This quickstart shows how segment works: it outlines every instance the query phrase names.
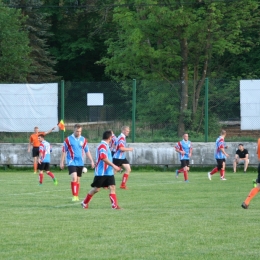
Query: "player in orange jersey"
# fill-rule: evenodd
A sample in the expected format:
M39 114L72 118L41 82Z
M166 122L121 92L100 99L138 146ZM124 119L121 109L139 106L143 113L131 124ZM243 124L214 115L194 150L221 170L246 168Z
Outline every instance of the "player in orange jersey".
M34 174L37 174L37 167L38 163L39 151L40 142L38 138L38 137L40 134L45 135L49 134L51 132L56 128L54 126L51 130L44 132L39 132L39 128L37 126L35 127L34 128L34 132L30 137L28 147L28 153L30 153L31 149L31 144L33 148L32 151L33 162L34 170Z

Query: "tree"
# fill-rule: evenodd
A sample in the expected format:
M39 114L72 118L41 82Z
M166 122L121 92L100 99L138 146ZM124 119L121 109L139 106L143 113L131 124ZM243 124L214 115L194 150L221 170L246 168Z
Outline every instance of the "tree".
M175 89L176 95L180 95L178 127L178 135L181 136L187 127L185 123L187 115L191 115L193 120L197 117L197 113L201 91L205 79L208 74L209 59L221 56L225 53L239 54L249 49L253 41L242 32L255 23L255 16L251 15L259 10L257 0L239 0L226 3L222 1L201 1L195 0L187 2L179 1L147 1L143 5L140 0L125 1L117 1L118 7L114 9L113 21L118 29L118 35L107 40L108 54L100 62L106 65L106 73L116 79L131 78L157 80L165 80L170 83L177 79L181 81L181 89ZM190 77L194 82L192 88L188 85ZM189 92L193 99L189 103Z
M33 83L46 82L54 82L60 79L60 77L57 77L54 68L56 61L50 54L48 45L47 41L50 36L51 35L49 31L50 25L47 21L47 17L42 8L41 9L42 3L38 0L34 1L18 0L14 0L9 3L10 7L21 9L22 15L26 17L25 27L28 32L29 40L29 45L31 50L30 55L31 61L31 69L27 76L27 82Z
M1 66L0 81L3 83L9 83L26 82L26 76L31 70L30 63L31 65L31 59L29 56L31 50L29 46L29 41L28 34L25 29L24 25L26 21L26 17L23 17L20 10L18 10L6 7L0 4L0 68Z

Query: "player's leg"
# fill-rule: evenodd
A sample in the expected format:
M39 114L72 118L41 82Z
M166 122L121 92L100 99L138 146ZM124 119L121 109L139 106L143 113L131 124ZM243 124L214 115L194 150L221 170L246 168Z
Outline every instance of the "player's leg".
M181 160L182 167L183 169L184 177L184 181L187 182L188 182L188 174L189 164L189 160Z
M181 163L181 168L176 170L176 178L180 177L179 176L179 172L180 173L184 171L182 164L182 160L180 161Z
M43 170L39 170L39 185L42 185L43 183L44 175L43 174Z
M77 171L76 166L68 166L69 174L71 178L71 189L73 197L72 196L72 201L77 201L77 180L78 182Z
M92 184L91 185L92 188L91 189L87 194L85 198L81 203L81 204L83 208L83 209L87 209L89 205L89 203L94 195L95 193L99 192L100 188L101 187L103 186L104 178L104 176L95 176Z
M218 168L220 168L221 166L220 173L220 179L222 180L226 180L225 175L225 168L226 164L225 159L221 159L219 160L219 164Z
M47 174L47 175L51 177L54 183L54 185L57 185L58 183L57 179L56 179L54 174L50 171L50 164L49 163L45 163L45 167L44 168Z
M39 147L33 147L32 152L33 162L34 174L37 174L38 161L39 153Z
M242 204L241 206L245 209L247 209L249 206L250 202L257 194L260 190L260 164L258 166L258 176L256 180L257 184L257 186L252 189L251 190L248 195L246 199Z
M131 167L129 163L126 163L122 164L122 165L125 171L122 177L122 181L120 187L122 189L127 189L126 185L129 175L131 171Z
M213 169L211 172L208 172L208 179L211 180L211 176L220 170L222 168L219 168L219 161L218 163L219 159L216 159L217 163L217 166L214 168Z

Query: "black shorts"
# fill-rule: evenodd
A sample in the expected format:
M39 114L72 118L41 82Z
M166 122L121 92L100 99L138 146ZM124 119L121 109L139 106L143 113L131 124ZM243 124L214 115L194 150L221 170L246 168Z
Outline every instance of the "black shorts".
M32 152L32 157L39 157L39 147L33 147Z
M109 175L105 175L103 176L95 176L92 185L91 183L91 187L95 187L98 188L103 187L107 187L113 185L115 185L115 180L114 175L108 176Z
M123 165L124 164L129 164L128 160L126 159L119 159L113 158L113 162L115 165L119 167Z
M189 166L189 160L181 160L181 167L183 168L187 166L188 168Z
M217 167L219 171L223 166L224 161L225 163L225 159L216 159L217 163Z
M40 165L38 162L38 170L44 171L42 170L49 171L50 169L50 163L43 163L43 161Z
M73 172L77 172L77 177L82 177L82 171L84 166L69 166L68 165L69 175L73 173Z

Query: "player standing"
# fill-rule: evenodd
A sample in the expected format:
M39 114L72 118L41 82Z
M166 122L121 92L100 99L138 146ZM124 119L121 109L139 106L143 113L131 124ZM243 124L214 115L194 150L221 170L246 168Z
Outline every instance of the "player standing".
M112 130L108 130L111 131L112 135L111 142L110 140L109 146L112 156L113 158L113 156L116 151L116 141L117 139L115 135Z
M38 166L39 172L39 185L42 185L44 176L43 173L44 170L52 179L55 185L59 184L58 183L57 180L54 175L50 170L50 159L51 147L49 142L45 141L44 136L44 134L39 134L38 138L40 143L39 150Z
M125 168L125 173L123 174L122 181L120 187L122 189L128 189L126 185L131 169L130 165L127 159L126 160L125 152L133 151L133 148L127 147L126 138L129 134L130 132L130 128L127 126L123 126L121 129L121 133L118 137L116 143L116 151L113 157L113 163L119 167L123 166L124 170Z
M175 147L176 152L178 152L181 163L181 169L177 170L176 171L176 178L178 178L179 173L182 172L183 172L184 176L184 181L187 182L189 182L188 181L189 161L192 155L192 146L191 141L188 140L188 135L186 132L183 136L183 140L178 142Z
M109 198L110 198L112 209L121 209L117 201L115 181L113 169L118 172L120 169L119 167L112 163L112 157L109 145L112 139L112 132L109 130L103 133L103 139L100 144L97 148L96 153L96 158L95 175L92 185L91 183L92 189L88 193L84 200L81 204L84 209L87 209L90 201L95 193L99 192L101 187L108 187L110 190Z
M71 177L71 189L73 197L72 196L72 201L79 201L78 195L80 188L80 178L82 175L82 171L84 164L84 152L89 159L91 163L91 167L94 168L94 163L90 152L88 146L86 137L81 136L82 130L82 126L79 124L75 124L74 129L74 133L66 138L63 145L61 158L60 163L60 168L63 169L64 165L65 156L67 164L69 173Z
M229 156L225 151L225 144L224 140L226 135L226 131L224 130L222 130L220 135L216 140L215 144L215 148L214 155L217 162L217 167L216 167L210 172L208 172L208 176L209 180L211 180L211 176L217 172L220 171L220 180L226 180L225 177L225 158Z
M34 174L38 173L37 172L38 159L39 155L39 150L40 142L38 138L39 135L46 135L53 131L55 128L54 126L51 130L44 132L39 132L39 128L37 126L35 127L34 128L34 133L32 134L31 135L29 139L28 149L28 153L29 151L30 153L31 145L33 146L32 152L33 162L34 170Z

